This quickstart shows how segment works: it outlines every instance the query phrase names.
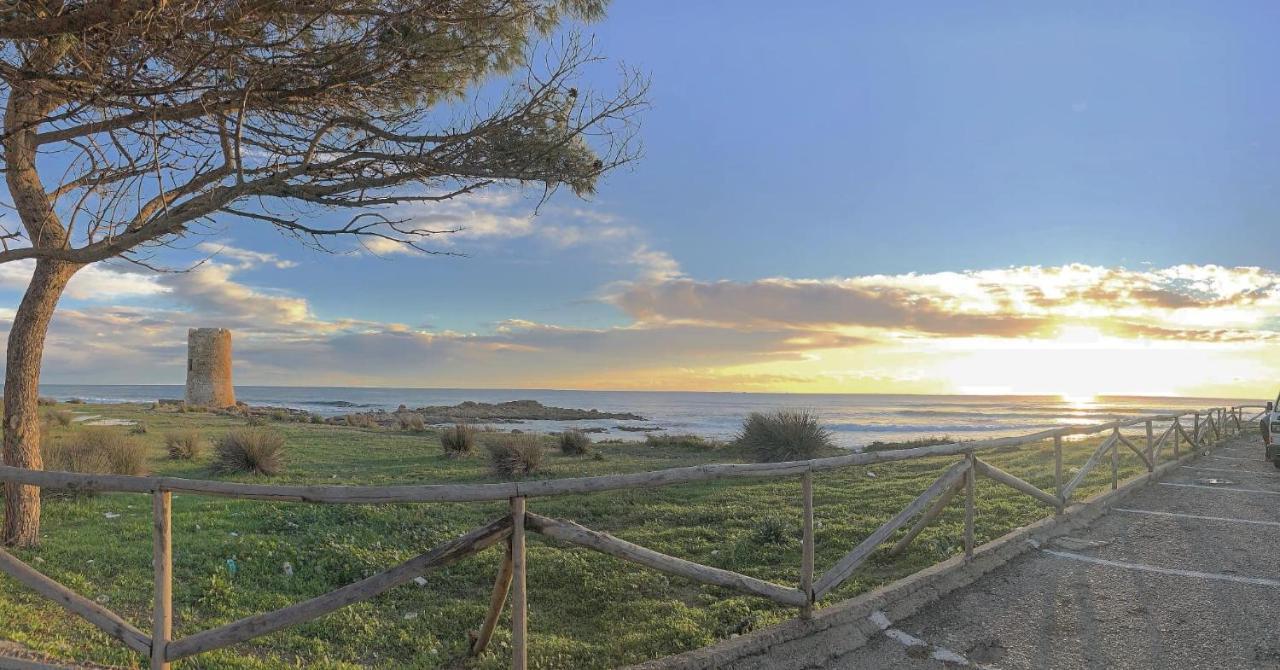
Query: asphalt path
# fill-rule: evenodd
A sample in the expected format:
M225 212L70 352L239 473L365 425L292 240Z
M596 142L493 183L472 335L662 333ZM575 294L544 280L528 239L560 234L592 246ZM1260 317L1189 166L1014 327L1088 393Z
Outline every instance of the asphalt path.
M977 667L1006 669L1181 668L1280 668L1280 471L1264 460L1256 434L1234 439L1156 483L1130 495L1114 509L1084 529L1027 552L906 620L877 622L886 631L864 647L838 659L829 667L865 670Z

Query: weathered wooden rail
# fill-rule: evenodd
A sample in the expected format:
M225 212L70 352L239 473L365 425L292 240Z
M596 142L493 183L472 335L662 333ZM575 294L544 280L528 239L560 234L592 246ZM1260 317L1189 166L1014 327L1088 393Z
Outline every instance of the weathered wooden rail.
M1061 513L1091 471L1109 457L1112 489L1119 485L1119 447L1131 450L1152 472L1167 444L1176 459L1184 447L1199 448L1238 432L1262 414L1244 418L1244 411L1261 405L1242 405L1171 414L1142 416L1090 425L1055 428L1025 435L907 449L859 453L802 461L755 464L715 464L640 473L537 481L466 485L354 486L282 486L174 478L100 475L30 470L0 465L0 482L71 490L146 493L153 497L154 606L150 636L106 608L75 593L0 549L0 570L149 658L152 669L168 668L173 661L242 642L318 618L337 609L369 599L432 570L442 568L500 543L505 549L486 616L472 643L472 654L486 649L509 598L512 604L513 669L523 670L527 661L526 530L700 583L732 589L799 609L801 617L810 617L816 602L841 585L862 566L874 551L914 518L915 522L889 551L899 554L960 494L965 498L963 541L965 557L973 557L977 476L983 476L1022 493ZM510 513L376 575L282 609L245 618L178 639L172 637L172 545L171 500L172 493L325 504L509 501ZM528 498L652 487L737 478L794 477L802 479L802 555L798 587L786 586L663 554L568 521L539 515L526 509ZM821 576L814 573L813 473L878 463L947 456L960 457L900 512L861 541ZM980 453L1046 441L1054 441L1054 492L1046 491L979 458ZM1063 438L1109 432L1070 481L1063 478ZM1120 430L1144 426L1145 438L1139 446ZM1154 427L1167 422L1157 438Z

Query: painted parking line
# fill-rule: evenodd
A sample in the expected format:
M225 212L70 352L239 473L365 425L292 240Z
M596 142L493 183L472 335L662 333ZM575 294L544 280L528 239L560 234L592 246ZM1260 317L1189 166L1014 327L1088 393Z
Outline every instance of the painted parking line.
M1280 475L1269 472L1263 472L1241 469L1215 468L1208 468L1193 466L1180 466L1181 468L1205 472L1225 473L1236 474L1241 474L1257 476L1268 478L1280 478Z
M1192 488L1221 491L1274 495L1280 495L1280 491L1238 488L1222 486L1205 485L1186 483L1160 482L1159 485L1166 486Z
M1178 513L1153 510L1144 510L1124 508L1113 508L1113 511L1132 514L1191 519L1231 523L1280 527L1280 522L1242 519L1230 517L1223 517Z
M1041 550L1046 553L1059 558L1136 571L1217 581L1222 581L1280 588L1280 580L1235 575L1168 568L1143 564L1109 560L1070 552L1046 549Z
M974 663L963 655L946 648L931 644L926 641L899 629L892 627L892 623L883 611L877 610L867 617L875 625L889 638L905 647L928 650L930 658L941 662L948 666L958 665L979 668L979 670L997 670L989 666Z

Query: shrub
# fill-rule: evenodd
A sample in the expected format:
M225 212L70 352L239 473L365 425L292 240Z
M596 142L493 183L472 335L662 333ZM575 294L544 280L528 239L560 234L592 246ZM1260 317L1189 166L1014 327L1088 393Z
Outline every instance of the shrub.
M65 400L66 404L85 404L85 400L78 398L72 398Z
M877 440L870 443L864 447L864 451L880 451L900 449L906 449L956 443L960 441L949 436L943 436L939 437L924 437L901 441L891 442Z
M285 422L290 420L290 413L284 409L275 409L271 411L271 419L278 422Z
M779 410L769 413L753 412L745 419L740 433L737 438L737 444L755 455L757 460L771 462L810 459L833 447L830 431L822 426L816 414L810 411L794 410Z
M130 434L139 435L148 434L148 427L146 423L141 421L137 421L130 429Z
M62 410L47 410L44 414L45 420L50 424L56 424L65 427L71 425L74 415L68 411Z
M265 428L245 428L231 430L217 442L213 470L220 473L232 473L243 472L264 475L273 475L283 471L285 437L277 431Z
M475 452L476 431L473 427L465 424L458 424L441 432L440 439L445 455L456 458L468 456Z
M559 435L558 442L560 450L563 454L572 456L585 455L589 454L592 449L592 442L589 436L581 431L577 430L566 430Z
M401 430L419 432L425 430L426 426L424 419L420 414L402 412L395 415L397 420L398 425Z
M494 473L503 477L514 477L518 478L536 471L540 465L543 454L543 446L540 438L533 434L496 434L486 439L485 445L489 454L490 466Z
M345 416L345 421L348 426L356 427L373 428L378 426L371 416L364 414L349 414Z
M47 469L54 470L97 474L146 475L146 449L144 445L120 431L97 427L87 427L61 440L47 444L44 449Z
M38 406L53 406L57 404L57 400L52 398L46 397L38 397L37 402Z
M268 425L269 422L265 416L258 414L249 414L246 419L246 425L250 427L260 427Z
M751 533L752 540L755 544L774 545L786 544L795 533L791 523L786 517L779 515L770 515L761 519Z
M198 430L182 430L165 434L164 439L169 459L182 460L189 460L198 458L203 450L203 439Z
M313 413L309 417L311 424L321 424L325 423L325 419L321 415Z

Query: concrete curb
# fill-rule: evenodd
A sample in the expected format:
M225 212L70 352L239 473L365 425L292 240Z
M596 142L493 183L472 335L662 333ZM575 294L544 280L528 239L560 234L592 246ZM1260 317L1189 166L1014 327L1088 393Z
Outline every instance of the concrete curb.
M828 667L831 661L864 645L881 630L867 618L876 609L885 612L893 622L907 618L951 592L969 584L1021 554L1057 536L1072 532L1092 522L1129 495L1159 480L1178 467L1199 457L1200 453L1194 451L1159 466L1152 472L1130 479L1114 491L1106 491L1069 507L1060 515L1049 517L1012 531L975 549L973 559L967 560L959 555L869 592L817 611L811 620L794 619L707 647L630 666L628 670L702 670L707 669L766 670L781 668L800 670Z

